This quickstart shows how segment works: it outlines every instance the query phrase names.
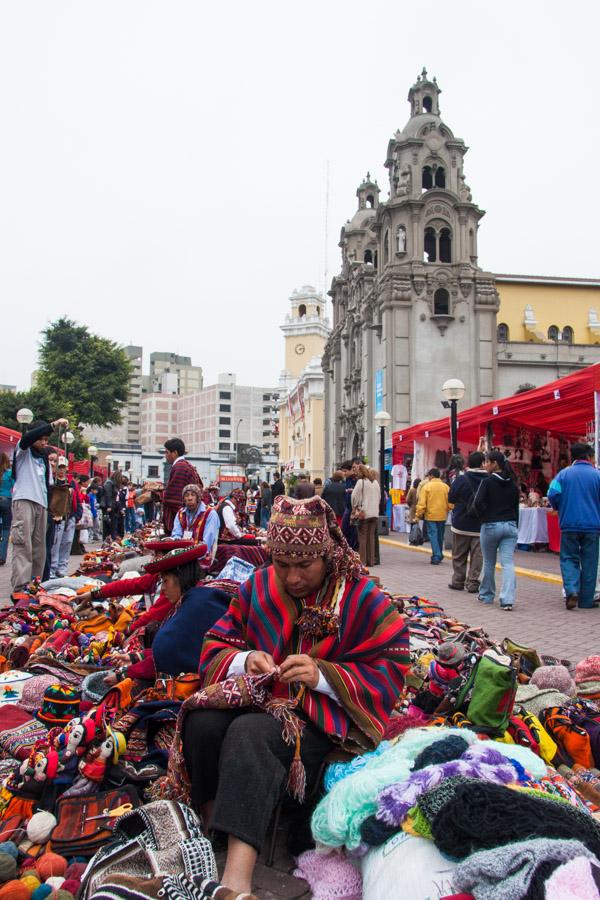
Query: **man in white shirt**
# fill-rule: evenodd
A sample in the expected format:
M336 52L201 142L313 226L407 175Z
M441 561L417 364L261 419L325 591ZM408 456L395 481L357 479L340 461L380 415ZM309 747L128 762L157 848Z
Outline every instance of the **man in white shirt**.
M59 419L50 424L44 421L34 422L17 444L13 465L15 484L13 491L11 540L13 549L11 565L11 585L13 593L26 585L34 578L43 575L46 556L46 539L48 496L51 474L46 450L49 437L55 428L68 426L67 419Z

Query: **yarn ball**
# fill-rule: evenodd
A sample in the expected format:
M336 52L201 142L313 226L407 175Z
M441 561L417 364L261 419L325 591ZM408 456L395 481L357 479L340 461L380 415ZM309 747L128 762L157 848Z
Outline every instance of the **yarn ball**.
M539 666L531 676L530 683L541 689L553 689L572 697L576 694L576 686L567 668L561 665Z
M52 894L53 890L51 886L46 884L42 884L33 892L31 896L31 900L43 900L51 894Z
M27 837L35 844L45 844L49 839L53 830L57 823L57 819L52 813L45 811L41 811L34 814L29 821L27 828Z
M11 880L0 887L0 900L29 900L30 894L26 886L22 884L20 880Z
M22 884L26 887L30 896L40 885L39 879L34 876L35 875L29 875L22 876L20 880Z
M80 881L87 867L87 863L83 862L79 862L70 862L67 869L65 873L66 880L73 879Z
M54 896L53 900L75 900L74 895L67 891L61 888L61 889L57 890Z
M77 879L66 879L61 888L61 891L65 891L75 896L76 896L80 888L80 881Z
M16 860L10 855L6 853L0 853L0 883L8 882L15 879L17 868Z
M57 876L64 876L67 868L67 863L66 859L58 854L51 852L46 852L36 861L36 867L42 881L47 881L50 877Z
M58 891L62 886L65 880L62 876L54 876L47 879L45 883L52 887L52 889Z
M469 745L463 737L451 734L435 742L422 750L416 757L411 771L417 771L431 765L438 765L461 757L463 753L467 750Z
M8 841L4 842L0 842L0 853L4 853L9 855L16 860L18 858L19 852L16 844L12 841Z

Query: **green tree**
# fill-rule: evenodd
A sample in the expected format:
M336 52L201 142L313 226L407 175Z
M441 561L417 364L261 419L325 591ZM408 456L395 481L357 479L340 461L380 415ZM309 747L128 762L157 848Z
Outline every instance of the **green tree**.
M67 405L53 397L44 390L37 386L29 391L16 393L6 392L0 392L0 425L19 431L21 427L16 418L17 411L21 408L28 408L33 412L35 420L43 420L50 422L62 417L69 419L72 432L75 439L66 452L72 452L78 460L87 458L87 442L83 439L79 430L76 426L77 421L74 411ZM55 433L50 437L50 442L58 446L59 435ZM64 451L64 443L61 447Z
M74 425L79 422L102 427L118 424L121 419L121 408L128 398L128 382L131 364L123 350L115 343L107 339L90 333L86 326L80 325L66 317L61 317L42 332L43 338L39 352L39 365L37 383L42 393L55 399L62 408L71 411Z

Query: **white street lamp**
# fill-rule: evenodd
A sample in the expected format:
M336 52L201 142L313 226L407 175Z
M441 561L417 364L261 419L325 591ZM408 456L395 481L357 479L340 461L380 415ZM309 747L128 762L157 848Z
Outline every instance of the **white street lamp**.
M61 439L64 444L69 445L73 443L75 439L73 433L69 431L67 431L62 435Z
M464 396L466 389L464 383L459 379L449 379L442 385L442 393L445 399L441 402L444 408L450 408L451 414L451 440L452 454L456 455L458 451L457 434L458 423L457 422L457 404Z
M464 383L459 379L452 378L454 379L449 379L442 385L442 394L447 401L458 401L462 399L466 390Z
M33 419L33 413L30 409L26 408L20 408L16 414L16 418L18 422L22 425L26 425L31 423Z
M376 425L379 429L380 438L379 455L379 464L380 486L381 493L380 496L380 507L379 512L380 516L385 516L386 512L385 505L385 430L392 420L391 416L387 411L381 410L375 414L374 419Z

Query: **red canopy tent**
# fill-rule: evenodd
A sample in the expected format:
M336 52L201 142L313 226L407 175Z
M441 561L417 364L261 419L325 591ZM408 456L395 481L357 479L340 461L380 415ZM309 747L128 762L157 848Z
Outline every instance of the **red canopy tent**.
M489 425L492 429L496 441L499 437L501 428L508 426L523 427L539 432L549 431L558 436L573 439L586 436L595 420L595 392L600 391L600 362L538 388L499 400L487 402L458 413L458 440L477 444L479 437L486 434ZM402 456L413 451L415 441L424 443L429 437L450 438L450 420L447 416L434 421L422 423L393 433L393 452L394 462L399 462Z

